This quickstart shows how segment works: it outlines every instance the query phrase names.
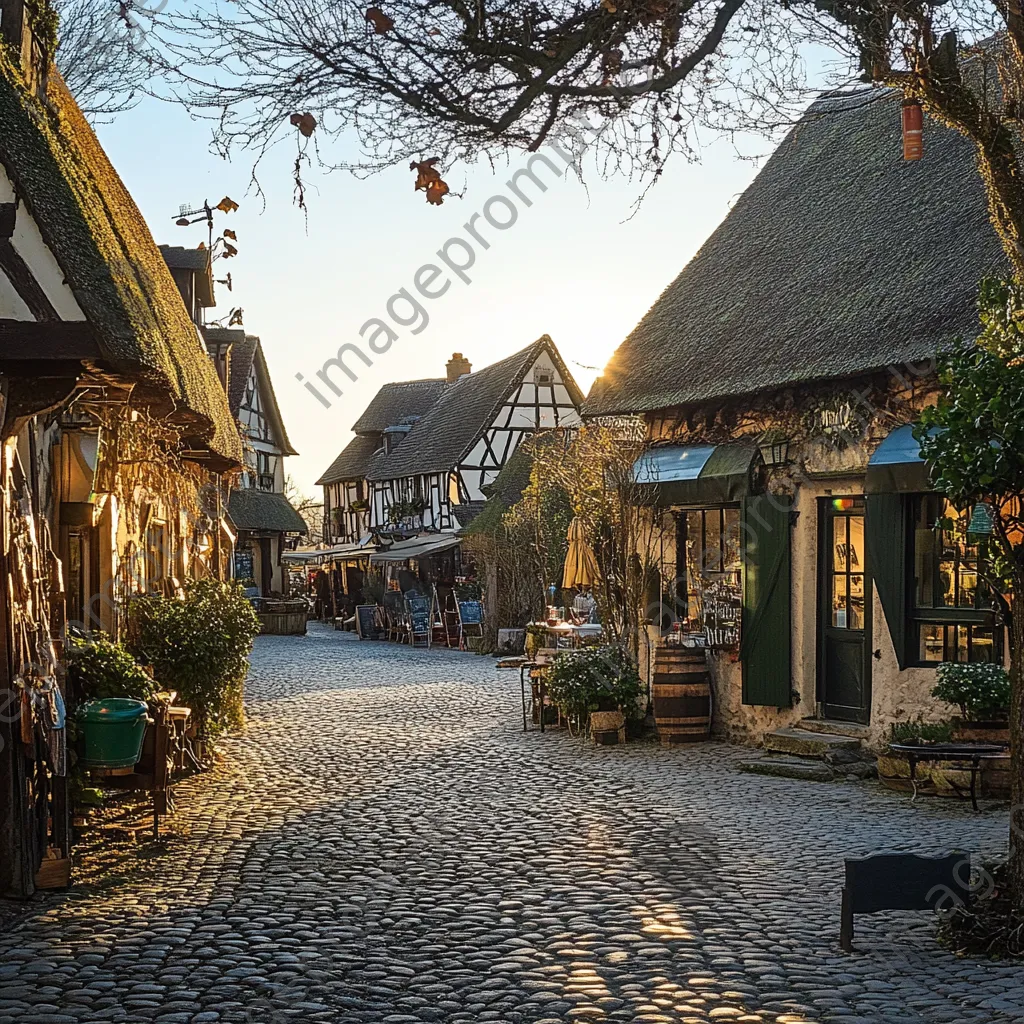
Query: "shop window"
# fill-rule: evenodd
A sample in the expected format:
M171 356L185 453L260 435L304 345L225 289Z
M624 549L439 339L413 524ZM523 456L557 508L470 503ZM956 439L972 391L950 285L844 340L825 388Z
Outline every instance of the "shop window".
M915 500L913 511L913 577L910 642L920 664L950 661L1002 662L1002 628L997 623L992 593L985 581L988 553L985 540L965 534L970 512L959 513L941 495L922 495Z
M705 605L710 593L719 596L719 591L738 592L741 584L742 564L740 538L740 510L736 508L691 509L680 513L678 550L685 552L685 562L677 567L680 611L686 620L685 630L692 633L705 631Z

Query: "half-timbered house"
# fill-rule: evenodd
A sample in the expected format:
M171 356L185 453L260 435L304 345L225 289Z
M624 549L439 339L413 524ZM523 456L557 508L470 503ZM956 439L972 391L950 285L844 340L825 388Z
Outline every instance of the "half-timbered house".
M937 664L951 660L1004 661L1007 640L984 583L984 553L968 534L960 514L932 490L910 425L938 393L935 354L956 337L977 333L976 294L980 277L1006 271L968 141L930 121L924 159L908 164L901 159L900 95L876 91L822 99L784 140L726 218L614 354L583 406L586 417L637 415L644 420L651 446L635 467L636 481L664 528L652 557L661 570L662 621L684 643L705 648L713 682L715 733L783 750L806 751L856 738L879 747L891 723L919 716L947 717L954 711L931 698Z
M0 0L0 577L0 687L18 713L0 715L0 894L31 895L36 869L48 847L67 853L66 740L59 709L63 696L59 664L66 620L117 634L126 597L140 590L163 589L176 576L222 573L230 552L221 499L225 476L242 464L241 442L211 360L140 213L51 63L52 41L32 34L52 23L38 3Z
M324 490L324 537L341 544L353 544L368 533L370 526L369 488L365 477L372 458L377 451L385 447L385 432L394 426L402 430L416 422L439 398L448 383L445 377L385 384L377 393L352 428L355 435L317 482ZM394 444L396 431L390 431L387 443Z
M578 426L582 395L549 336L544 336L525 348L476 372L458 352L447 365L447 379L392 384L378 394L357 427L373 412L374 432L360 431L320 480L325 487L325 514L346 541L354 540L358 530L455 531L483 507L486 491L523 438L542 429ZM350 518L355 501L359 516Z
M260 339L241 330L208 328L204 332L208 344L223 345L225 335L238 335L230 345L228 380L229 404L238 421L245 449L245 467L238 484L229 497L229 515L238 532L235 549L234 575L238 578L252 579L263 594L288 592L287 567L280 558L290 543L309 532L306 523L285 495L284 458L297 453L290 443L276 398Z

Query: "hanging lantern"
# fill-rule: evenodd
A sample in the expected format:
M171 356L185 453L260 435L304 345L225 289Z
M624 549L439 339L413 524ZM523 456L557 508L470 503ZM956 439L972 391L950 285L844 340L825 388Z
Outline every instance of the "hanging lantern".
M968 535L983 536L989 536L993 533L994 513L992 506L988 503L978 503L973 508L967 531Z
M789 455L790 439L779 430L768 430L763 433L756 442L765 465L769 467L782 467L789 463Z
M923 111L920 102L915 99L905 99L903 103L902 116L903 157L905 161L913 161L920 160L923 155Z

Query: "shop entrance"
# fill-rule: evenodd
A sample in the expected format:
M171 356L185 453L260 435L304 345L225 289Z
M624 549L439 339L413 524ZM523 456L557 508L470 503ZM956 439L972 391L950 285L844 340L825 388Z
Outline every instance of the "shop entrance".
M870 713L870 660L867 639L871 635L870 580L865 557L864 500L861 496L822 499L819 517L819 579L818 699L826 718L866 724Z

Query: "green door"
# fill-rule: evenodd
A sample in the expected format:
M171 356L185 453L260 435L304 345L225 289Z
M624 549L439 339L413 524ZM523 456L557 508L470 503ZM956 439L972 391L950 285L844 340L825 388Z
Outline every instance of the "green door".
M819 698L826 718L865 724L869 721L870 703L870 665L868 647L870 632L870 579L866 562L865 531L865 506L863 497L841 497L822 500L820 518L819 573Z

